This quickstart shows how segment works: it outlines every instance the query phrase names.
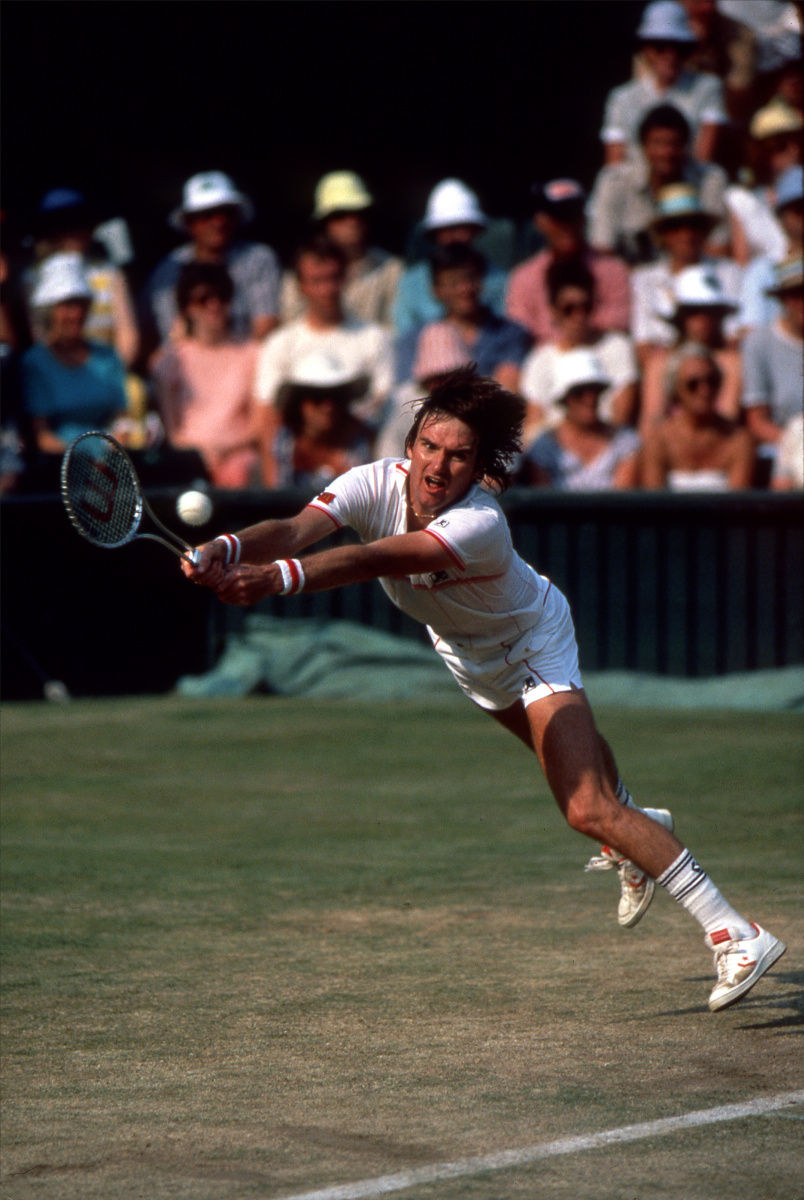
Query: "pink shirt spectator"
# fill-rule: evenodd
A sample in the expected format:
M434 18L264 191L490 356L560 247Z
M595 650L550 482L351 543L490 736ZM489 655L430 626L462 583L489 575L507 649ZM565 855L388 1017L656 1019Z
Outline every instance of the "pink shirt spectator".
M202 454L215 486L233 488L248 487L258 466L257 438L253 404L253 389L259 343L230 341L210 347L192 338L184 338L162 351L153 369L158 405L169 442L177 448L195 448Z
M512 271L509 282L506 305L508 317L528 329L538 341L552 341L557 332L552 316L545 274L553 259L550 250L543 250ZM589 249L585 252L584 261L595 280L595 301L590 320L596 330L628 332L630 325L630 298L629 269L621 259L613 255Z

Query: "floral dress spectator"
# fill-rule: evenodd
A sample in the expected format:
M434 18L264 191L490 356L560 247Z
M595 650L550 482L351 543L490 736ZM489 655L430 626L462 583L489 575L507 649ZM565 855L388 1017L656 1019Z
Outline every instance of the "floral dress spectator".
M98 429L114 429L115 422L126 415L125 367L113 347L91 342L85 337L84 326L94 297L79 253L60 253L44 261L31 302L45 331L46 342L32 345L22 358L23 402L30 420L36 449L45 454L62 454L71 441L83 433Z
M634 430L618 429L601 420L598 411L599 396L611 383L592 351L577 348L564 355L557 372L556 399L564 411L564 417L556 427L541 434L524 454L523 479L529 483L564 490L609 490L635 487L637 480L637 458L641 441Z

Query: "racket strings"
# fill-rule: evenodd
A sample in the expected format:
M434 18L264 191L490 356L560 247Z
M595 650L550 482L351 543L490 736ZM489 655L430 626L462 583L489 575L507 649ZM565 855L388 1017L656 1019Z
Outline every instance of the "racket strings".
M81 533L96 544L107 546L121 545L132 538L138 528L142 514L142 500L137 480L126 454L103 436L90 436L82 439L74 446L65 463L63 482L64 497L71 519Z

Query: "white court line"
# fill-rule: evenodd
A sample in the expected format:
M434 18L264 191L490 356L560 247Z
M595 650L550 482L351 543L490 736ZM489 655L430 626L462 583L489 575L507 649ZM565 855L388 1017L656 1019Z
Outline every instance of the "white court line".
M781 1094L750 1102L723 1106L604 1131L599 1133L566 1138L526 1148L422 1167L343 1185L337 1185L286 1196L286 1200L369 1200L416 1186L525 1166L543 1159L576 1153L612 1145L632 1142L692 1128L725 1122L751 1116L760 1116L791 1105L804 1103L804 1090Z

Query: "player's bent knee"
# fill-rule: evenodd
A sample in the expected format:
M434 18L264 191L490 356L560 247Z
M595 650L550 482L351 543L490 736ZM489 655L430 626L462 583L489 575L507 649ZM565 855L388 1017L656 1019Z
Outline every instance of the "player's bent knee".
M609 818L610 804L603 794L584 791L574 794L563 809L566 820L572 829L596 840L605 840L610 824Z

